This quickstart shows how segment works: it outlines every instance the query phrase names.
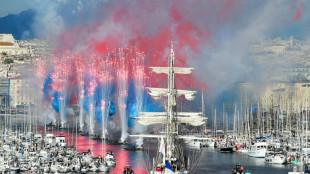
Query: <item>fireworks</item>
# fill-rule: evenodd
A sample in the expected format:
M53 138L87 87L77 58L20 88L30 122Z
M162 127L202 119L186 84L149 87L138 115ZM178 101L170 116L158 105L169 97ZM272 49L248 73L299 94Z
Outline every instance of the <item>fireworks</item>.
M66 125L66 119L68 115L67 108L72 104L79 103L79 122L80 130L84 130L84 113L88 115L89 121L87 125L91 134L101 129L103 138L107 134L106 129L109 112L109 101L116 100L118 104L118 114L121 120L122 134L122 140L127 139L128 119L127 108L129 88L129 82L133 80L135 87L136 102L142 103L144 84L147 74L144 66L145 57L144 53L135 48L120 48L103 56L99 56L95 54L91 54L88 56L83 56L66 51L63 55L55 55L51 58L51 62L47 63L46 58L39 59L37 63L37 75L41 82L41 90L48 79L51 79L48 85L50 89L48 93L43 90L44 94L49 96L46 98L53 106L60 116L62 126ZM96 128L94 122L102 122L102 128Z

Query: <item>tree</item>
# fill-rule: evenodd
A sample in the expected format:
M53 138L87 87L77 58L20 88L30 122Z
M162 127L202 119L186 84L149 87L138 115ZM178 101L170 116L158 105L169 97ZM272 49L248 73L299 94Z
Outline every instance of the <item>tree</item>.
M8 64L13 63L15 62L11 59L6 59L2 62L5 64Z
M6 52L2 52L1 55L6 56L7 56L7 53Z

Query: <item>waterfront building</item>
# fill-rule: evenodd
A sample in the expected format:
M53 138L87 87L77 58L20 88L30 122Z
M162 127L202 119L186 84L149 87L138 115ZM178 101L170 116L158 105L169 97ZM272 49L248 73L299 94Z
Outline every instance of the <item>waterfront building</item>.
M5 104L6 103L8 104L10 99L8 98L10 98L9 95L9 79L5 78L0 78L0 105L2 108Z
M10 95L11 99L10 102L10 106L14 107L19 106L23 106L36 105L38 100L38 94L34 92L32 81L27 79L13 78L15 79L10 79Z
M9 56L13 56L12 55L16 56L21 55L31 55L31 50L30 50L23 46L18 43L14 38L12 34L0 34L0 53L5 53Z

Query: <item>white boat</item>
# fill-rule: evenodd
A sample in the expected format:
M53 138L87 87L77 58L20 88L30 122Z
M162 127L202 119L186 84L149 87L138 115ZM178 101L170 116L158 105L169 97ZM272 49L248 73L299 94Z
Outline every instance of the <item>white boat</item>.
M202 145L208 147L214 147L215 145L215 140L213 138L209 138L204 140L203 141Z
M42 135L40 134L35 134L34 136L34 140L37 142L42 140Z
M244 153L248 153L250 151L246 148L241 148L237 150L239 151L237 152Z
M33 161L35 161L37 158L37 153L35 152L29 152L28 155L28 160Z
M185 137L184 136L185 142L189 147L199 148L204 147L214 147L215 145L215 140L211 138L205 137L188 137L188 138L192 138L190 139L186 139L187 137Z
M55 140L56 144L58 144L60 146L65 147L67 144L65 140L65 136L56 136L56 142Z
M111 167L116 165L116 160L115 162L114 156L112 152L113 151L109 151L106 155L105 157L105 161L107 165L107 166Z
M265 142L258 142L253 145L250 145L249 147L248 156L258 158L265 158L265 157L267 150L268 144Z
M9 165L8 161L4 161L0 163L0 171L4 173L7 171L9 171L10 168Z
M51 144L55 143L55 136L52 134L46 134L45 139L46 144L52 145Z
M278 153L270 153L265 156L265 161L266 163L277 164L284 164L286 162L286 158L284 154Z
M198 139L192 139L194 140L190 140L187 144L188 146L196 148L201 148L202 146L202 140Z

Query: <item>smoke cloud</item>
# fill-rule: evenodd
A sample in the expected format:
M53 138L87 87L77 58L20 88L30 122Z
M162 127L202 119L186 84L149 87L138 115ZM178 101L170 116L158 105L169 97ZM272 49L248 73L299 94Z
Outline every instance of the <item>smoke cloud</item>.
M174 49L176 53L177 66L191 66L195 68L194 75L185 77L177 81L177 87L186 88L192 87L199 90L204 89L210 103L222 102L222 96L228 91L236 92L239 83L247 81L260 83L269 81L272 74L276 73L274 66L260 66L249 52L249 46L253 41L258 42L275 37L279 35L287 37L291 35L301 38L309 37L306 31L307 11L307 4L301 0L278 0L246 1L242 0L174 1L99 1L93 0L87 1L65 0L51 1L37 0L36 9L38 13L35 25L37 36L48 39L55 48L55 54L62 54L67 50L86 57L93 54L105 57L109 52L120 48L133 47L145 54L145 66L166 66L171 40L174 44ZM151 74L147 67L145 72L149 78L146 82L146 86L165 87L164 76Z

